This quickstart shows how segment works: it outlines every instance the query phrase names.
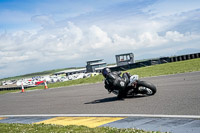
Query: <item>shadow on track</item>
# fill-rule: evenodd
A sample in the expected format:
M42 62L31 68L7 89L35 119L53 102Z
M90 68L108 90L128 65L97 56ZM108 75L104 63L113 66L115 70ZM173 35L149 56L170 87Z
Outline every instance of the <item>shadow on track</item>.
M129 99L140 98L145 97L147 96L143 96L139 95L141 96L130 96L132 97L129 96L125 98L120 99L116 97L112 97L106 98L95 100L91 102L83 103L86 104L93 104L104 103L109 102L120 101L124 101L124 99Z
M124 99L119 99L116 97L108 97L110 98L106 98L95 100L91 102L83 103L86 104L93 104L102 103L111 102L119 100L123 100Z

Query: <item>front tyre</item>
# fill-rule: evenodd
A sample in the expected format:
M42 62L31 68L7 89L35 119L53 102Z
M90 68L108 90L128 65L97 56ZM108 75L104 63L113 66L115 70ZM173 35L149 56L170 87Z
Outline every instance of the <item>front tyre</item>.
M137 85L137 89L139 93L145 94L149 96L152 95L154 95L156 93L157 89L156 88L152 83L144 81L138 81Z

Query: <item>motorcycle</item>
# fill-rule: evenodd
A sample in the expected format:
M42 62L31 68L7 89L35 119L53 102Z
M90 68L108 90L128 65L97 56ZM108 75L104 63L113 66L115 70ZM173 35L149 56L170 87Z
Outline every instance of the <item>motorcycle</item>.
M130 80L126 88L122 91L115 89L111 91L109 90L107 91L114 93L119 98L128 97L132 97L140 95L145 96L150 96L155 94L157 90L155 86L151 83L146 81L143 81L139 80L139 76L137 75L132 75L130 78Z

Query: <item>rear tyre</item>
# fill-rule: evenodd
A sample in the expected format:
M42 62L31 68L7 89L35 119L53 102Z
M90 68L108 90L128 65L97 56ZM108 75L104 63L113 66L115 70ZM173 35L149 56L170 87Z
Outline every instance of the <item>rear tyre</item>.
M149 95L147 96L154 95L156 93L157 89L156 88L152 83L144 81L138 81L137 86L138 86L137 89L139 93L141 92L143 94Z

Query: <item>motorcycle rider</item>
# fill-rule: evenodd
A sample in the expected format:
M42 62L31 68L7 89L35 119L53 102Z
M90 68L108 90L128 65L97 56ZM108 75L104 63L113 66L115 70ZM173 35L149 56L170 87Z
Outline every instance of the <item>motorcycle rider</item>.
M112 92L115 88L115 90L119 90L119 93L118 98L120 98L124 97L124 95L125 89L129 82L130 82L129 77L130 79L130 74L128 73L123 73L122 77L120 76L121 74L121 72L115 72L117 71L111 72L111 70L110 69L106 67L106 69L105 67L102 71L102 73L105 78L105 88L110 92Z

